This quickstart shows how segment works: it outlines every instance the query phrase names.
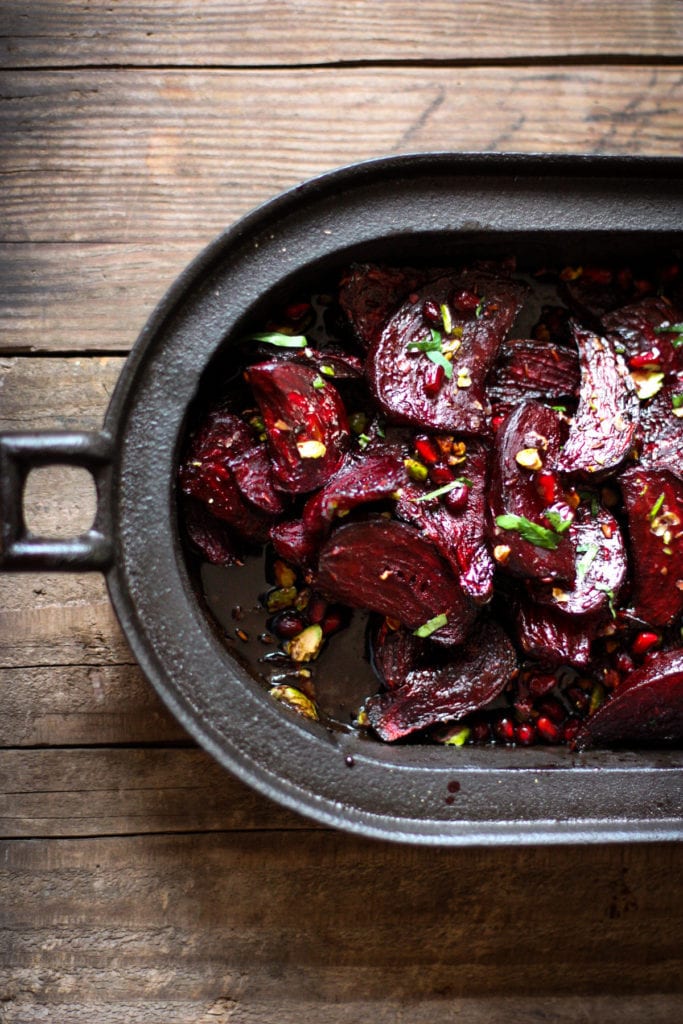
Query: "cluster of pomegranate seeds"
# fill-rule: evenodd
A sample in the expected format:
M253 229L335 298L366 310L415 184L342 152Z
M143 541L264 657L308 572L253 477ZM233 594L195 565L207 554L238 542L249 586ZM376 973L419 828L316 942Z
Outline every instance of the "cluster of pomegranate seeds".
M508 261L434 270L361 264L344 271L330 295L293 298L265 326L237 343L242 377L199 415L178 471L186 538L203 560L237 573L245 552L265 545L272 574L261 598L266 635L293 668L295 683L271 685L271 695L305 717L319 718L317 679L331 644L341 644L356 609L368 615L368 658L378 682L358 711L354 724L386 742L417 739L457 746L471 744L588 746L680 742L683 729L683 274L674 262L652 271L589 265L523 275ZM535 278L555 286L556 302L541 307L533 293Z

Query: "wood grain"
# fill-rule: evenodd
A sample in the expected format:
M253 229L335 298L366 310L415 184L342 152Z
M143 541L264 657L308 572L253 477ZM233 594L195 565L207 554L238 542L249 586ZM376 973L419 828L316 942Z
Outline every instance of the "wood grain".
M357 0L352 4L326 3L322 0L299 0L295 2L194 0L167 0L163 3L101 0L85 4L77 0L31 0L30 8L19 0L4 2L0 19L0 52L7 67L94 64L256 65L401 60L487 60L575 55L632 56L680 55L683 50L680 10L675 0L610 0L599 4L586 0L562 4L549 0L503 0L483 10L477 0L430 0L417 4L399 0Z
M7 938L2 956L5 1022L40 1020L40 1006L50 1005L50 1020L68 1024L98 1019L193 1024L218 1020L251 1024L279 1021L390 1022L588 1021L673 1022L681 1010L681 900L671 896L671 881L681 869L681 850L677 847L438 851L387 846L329 832L291 831L270 834L242 833L50 841L13 841L0 844L0 896Z
M299 181L346 162L387 154L438 149L679 154L683 125L683 73L679 68L557 68L550 70L529 68L328 70L197 72L121 71L33 74L26 72L0 78L6 100L0 106L4 192L0 202L0 272L5 284L0 316L0 351L128 351L155 304L180 270L208 241L254 206Z

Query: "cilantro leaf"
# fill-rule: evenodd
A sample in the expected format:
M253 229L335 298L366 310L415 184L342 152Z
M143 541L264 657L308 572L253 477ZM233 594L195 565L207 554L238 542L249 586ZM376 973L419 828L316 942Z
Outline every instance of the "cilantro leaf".
M452 379L453 373L453 367L451 362L443 355L441 351L427 351L426 354L431 361L443 368L446 379Z
M514 514L504 514L496 517L496 524L501 528L518 532L522 538L535 545L548 550L556 550L562 537L555 532L539 525L522 516Z

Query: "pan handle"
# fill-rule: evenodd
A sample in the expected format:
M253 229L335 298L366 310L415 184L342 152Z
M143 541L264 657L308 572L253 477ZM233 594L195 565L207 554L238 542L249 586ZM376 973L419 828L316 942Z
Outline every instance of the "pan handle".
M53 570L68 571L107 570L113 559L113 545L110 532L107 527L109 487L113 446L111 437L106 432L27 432L0 434L0 570ZM33 535L27 529L24 518L23 503L24 484L31 469L55 464L79 466L88 470L94 478L97 496L97 511L93 527L78 537L66 539L52 539Z

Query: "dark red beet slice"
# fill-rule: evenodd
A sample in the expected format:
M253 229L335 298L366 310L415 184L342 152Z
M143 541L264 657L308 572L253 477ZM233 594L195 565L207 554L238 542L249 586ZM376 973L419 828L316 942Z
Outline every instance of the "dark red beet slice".
M611 698L584 722L576 738L576 747L580 749L630 743L639 744L672 744L683 740L683 651L679 650L655 653L647 664L628 675Z
M642 282L640 291L629 270L615 270L605 267L576 268L575 274L565 272L561 273L561 287L567 302L582 321L590 323L594 322L596 326L605 314L635 300L646 286Z
M408 480L405 464L405 454L397 447L381 445L372 450L349 459L335 476L316 494L307 501L302 514L304 529L319 542L328 535L335 518L344 516L360 505L382 500L395 495Z
M683 402L683 371L672 375L659 392L641 407L640 421L642 441L639 464L642 468L657 470L668 470L683 479L683 418L676 415L683 410L673 403Z
M384 618L375 631L371 645L372 664L386 689L395 689L404 684L409 672L414 669L424 655L427 641L415 636L413 632L402 627L392 628Z
M465 460L453 468L455 473L468 481L466 503L462 509L454 510L446 504L447 497L422 500L426 494L435 489L430 483L422 486L412 483L404 486L396 510L398 516L418 527L426 538L430 540L457 574L463 591L479 605L491 600L493 592L494 563L488 548L486 522L488 467L488 452L483 444L471 440L467 445Z
M584 668L589 667L591 660L591 641L604 621L601 616L575 621L550 607L540 605L523 596L516 603L515 615L516 639L525 653L546 666L554 668L564 664Z
M287 493L300 494L322 487L341 466L349 439L348 421L341 398L332 383L317 388L318 370L293 361L279 362L275 361L250 367L247 376L264 420L277 486Z
M568 439L557 459L556 468L562 472L580 475L585 478L598 478L619 466L633 449L639 414L639 401L625 363L616 352L612 341L575 325L574 332L579 351L581 370L581 380L578 409L571 423Z
M650 369L668 370L681 365L682 353L671 343L676 340L676 336L656 330L664 323L677 323L678 314L670 302L662 296L651 296L608 313L602 319L603 330L616 336L624 348L627 358L634 361L636 369L645 356L647 361L643 364Z
M314 564L318 549L318 541L305 529L301 520L297 519L274 523L270 530L270 539L277 554L287 562L300 567L308 567Z
M226 566L239 564L241 559L234 536L226 525L214 517L200 501L188 499L183 503L183 521L189 539L194 548L211 564Z
M561 422L557 413L549 407L533 401L527 401L518 406L498 429L489 496L491 519L491 537L497 562L506 571L525 578L540 580L561 580L571 584L575 578L574 550L566 532L557 534L544 514L550 510L564 519L571 519L573 514L566 503L558 479L545 468L554 461L561 444ZM542 529L536 542L523 537L523 524L500 525L500 516L518 517ZM541 467L533 470L520 463L520 458L532 465L535 451Z
M204 503L212 515L230 524L240 537L262 544L266 539L273 516L282 510L282 503L273 486L272 469L263 444L255 440L249 426L237 416L222 409L216 409L211 412L191 439L188 453L180 468L179 479L183 493ZM238 480L235 470L246 459L253 461L254 469L248 477L242 474L242 481Z
M624 472L620 479L623 500L627 515L632 567L632 601L636 615L655 627L669 625L683 610L683 482L669 473L644 470L637 467Z
M516 339L505 342L502 346L487 390L492 401L508 408L527 398L542 399L548 402L556 402L575 396L579 386L579 368L578 355L574 349L534 339Z
M516 667L516 655L511 642L499 626L491 623L483 629L478 630L447 664L439 667L418 669L409 672L405 684L396 689L370 698L364 706L372 728L384 741L391 742L441 722L457 720L486 706L502 691Z
M378 338L386 322L409 293L413 291L424 282L424 273L410 269L392 268L369 264L353 265L340 281L339 302L342 310L351 324L358 339L366 349Z
M628 565L623 536L616 520L608 510L601 506L592 503L581 505L576 511L574 521L569 531L569 539L574 548L576 561L576 579L572 589L550 584L540 584L534 590L535 599L554 605L561 613L573 616L581 616L607 610L608 604L612 607L626 578Z
M440 616L445 616L447 622L430 632L431 640L441 644L461 644L475 618L475 608L462 592L456 579L433 546L415 528L396 521L380 518L346 525L335 531L320 552L316 587L326 596L349 606L368 609L394 619L413 630Z
M407 300L390 320L370 350L366 368L372 390L385 413L396 422L417 424L422 427L477 435L487 433L488 401L484 384L502 342L512 325L523 300L525 288L518 282L484 273L465 272L460 275L443 277L426 285ZM443 367L432 361L431 356L445 358L444 353L452 355L452 375L450 381ZM438 345L442 344L438 352L410 351L409 346L426 342ZM434 311L438 318L442 305L448 308L446 323L441 318L434 327Z

